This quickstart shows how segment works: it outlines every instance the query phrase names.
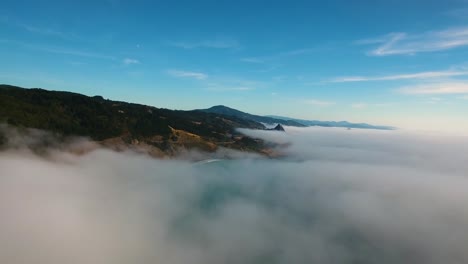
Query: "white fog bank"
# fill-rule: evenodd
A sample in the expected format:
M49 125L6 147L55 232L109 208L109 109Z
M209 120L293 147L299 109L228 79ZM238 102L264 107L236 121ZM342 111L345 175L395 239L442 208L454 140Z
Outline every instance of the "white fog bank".
M0 263L17 264L33 263L46 264L74 263L78 264L161 263L175 264L192 263L351 263L468 263L468 137L451 137L395 131L351 130L320 128L287 128L287 132L242 130L246 134L290 145L284 152L289 156L280 160L243 157L235 160L200 163L171 160L155 160L142 155L97 150L80 157L53 149L45 159L20 148L0 151Z

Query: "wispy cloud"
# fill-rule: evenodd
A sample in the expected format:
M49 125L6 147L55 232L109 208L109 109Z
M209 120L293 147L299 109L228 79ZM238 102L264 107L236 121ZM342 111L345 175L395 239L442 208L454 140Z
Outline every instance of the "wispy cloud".
M253 63L262 63L266 62L262 59L258 57L251 57L249 58L241 58L240 60L244 62Z
M92 52L73 49L63 47L51 46L47 46L38 44L34 44L26 43L18 41L5 39L0 39L0 44L8 44L13 45L20 46L24 48L45 52L59 54L76 56L100 59L117 60L114 56Z
M215 76L210 78L210 82L205 83L205 90L210 91L224 92L235 91L250 91L264 88L269 84L264 82L255 80L245 79L240 77L232 76Z
M355 103L351 104L351 107L355 109L363 109L368 107L368 104L364 103Z
M391 102L372 103L360 102L355 102L357 103L352 103L350 106L351 108L358 109L374 108L379 107L377 108L385 107L389 107L397 105L399 103Z
M67 31L67 32L59 30L55 28L51 27L38 26L29 24L12 18L4 17L0 18L0 22L7 24L16 28L18 28L26 31L31 33L45 36L59 38L66 40L83 40L82 38L77 35Z
M271 55L263 56L247 57L239 59L243 62L252 63L265 63L269 61L280 59L287 57L291 57L296 56L307 54L317 51L317 49L315 48L304 48L300 49L290 50Z
M125 65L140 64L140 61L136 59L129 58L125 58L123 61L123 62Z
M323 107L330 106L336 104L335 102L326 101L314 99L309 99L304 101L306 104L316 106Z
M468 27L461 27L459 28L451 28L440 31L429 31L418 34L410 34L401 32L397 33L391 33L377 39L363 40L358 41L358 44L381 44L379 46L369 52L369 55L374 56L405 55L417 54L418 53L439 51L451 49L468 45Z
M443 99L438 97L430 97L432 98L428 98L428 101L427 99L426 103L433 104L438 104L443 101Z
M421 95L426 94L432 95L455 94L468 94L468 83L464 82L448 82L444 83L433 83L425 84L410 86L403 87L397 90L399 92L405 94L412 94L416 95L421 94Z
M98 53L91 52L72 49L70 49L59 47L50 47L42 46L26 45L30 48L45 52L60 54L76 56L101 59L115 60L116 58L113 56L106 55Z
M278 56L294 56L306 54L317 51L317 49L313 48L302 48L304 49L299 49L291 50L278 54Z
M419 79L425 79L446 77L463 76L468 75L468 71L427 71L429 72L424 72L405 74L401 74L381 76L356 76L340 77L327 81L330 82L336 83L349 82L355 82L378 81L398 80Z
M33 26L25 24L19 24L17 25L21 27L24 29L29 32L47 36L55 37L64 39L69 40L77 40L81 39L77 35L69 33L67 33L51 28L46 28Z
M205 90L212 91L220 92L227 91L250 91L256 89L253 87L240 86L238 87L227 87L211 86L213 87L209 87L205 88Z
M197 41L187 42L183 41L177 42L169 42L169 45L180 48L187 49L205 48L222 49L226 49L237 48L240 46L238 41L234 39L228 38L221 38L217 39L209 40Z
M168 70L167 73L172 76L174 77L185 78L193 78L199 80L203 80L208 78L208 75L204 73L198 72L189 71L179 70Z

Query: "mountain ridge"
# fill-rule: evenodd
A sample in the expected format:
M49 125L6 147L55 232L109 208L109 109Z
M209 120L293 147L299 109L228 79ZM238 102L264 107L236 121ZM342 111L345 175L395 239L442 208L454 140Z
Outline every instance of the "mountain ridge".
M299 119L281 116L273 115L269 115L263 116L250 114L227 106L221 105L217 105L206 109L200 109L196 110L205 112L221 114L242 118L266 124L280 124L285 126L304 127L312 126L331 127L357 128L362 129L394 130L395 128L390 126L374 125L369 124L365 123L354 123L346 121L329 121L309 120Z
M218 105L205 109L198 109L195 111L199 111L211 113L222 114L242 118L254 121L261 123L272 124L280 124L288 126L305 127L305 125L295 121L291 120L287 120L275 118L270 117L250 114L239 110L222 105Z
M275 156L272 143L265 142L259 139L251 138L240 133L237 128L284 131L284 126L304 127L313 125L355 128L394 129L390 127L369 125L364 123L356 124L343 121L338 122L330 121L312 121L276 116L264 116L254 115L221 105L214 106L207 109L190 110L186 111L165 109L146 105L106 99L99 95L91 96L65 91L53 91L37 88L25 88L9 85L0 85L0 122L13 127L38 129L52 132L66 137L71 136L82 136L87 137L102 146L117 150L135 149L157 157L175 156L184 151L196 149L208 152L214 152L220 148L225 148L259 153L268 156ZM5 137L0 126L0 146L5 142ZM268 129L265 124L277 126L273 129Z
M379 125L373 125L365 123L354 123L346 121L327 121L311 120L299 119L281 116L275 115L268 115L268 117L270 117L279 119L292 120L296 122L300 123L306 126L312 126L333 127L356 128L363 129L367 129L388 130L395 130L396 128L391 126Z
M270 155L271 150L268 144L262 140L250 138L238 132L236 128L265 129L263 124L249 120L231 116L195 111L170 110L146 105L116 101L105 99L101 96L88 96L77 93L60 91L52 91L36 88L29 89L10 85L0 85L0 123L5 123L13 127L38 129L52 132L65 136L82 136L87 137L103 146L118 150L133 149L138 149L158 157L169 156L175 156L182 151L197 149L209 152L214 152L221 147Z

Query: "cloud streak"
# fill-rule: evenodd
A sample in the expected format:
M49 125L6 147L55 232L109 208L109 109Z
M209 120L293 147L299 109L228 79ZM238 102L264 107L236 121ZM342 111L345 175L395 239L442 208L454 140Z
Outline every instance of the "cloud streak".
M367 54L373 56L407 55L428 52L433 52L447 50L462 47L468 45L468 27L460 27L458 28L451 28L440 31L430 31L419 34L397 33L391 33L379 38L370 40L364 40L358 41L358 44L381 44Z
M269 61L276 60L287 57L291 57L308 54L318 51L317 50L316 48L304 48L302 49L298 49L286 51L271 55L267 56L248 57L242 58L241 57L240 61L249 63L253 63L260 64L265 63Z
M123 62L125 65L140 64L140 61L136 59L129 58L125 58L123 61Z
M243 58L239 59L243 62L254 63L264 63L264 58L256 57L249 57L245 58Z
M351 107L355 109L363 109L368 107L368 104L364 103L355 103L351 104Z
M53 46L49 46L37 44L31 44L18 41L14 40L4 39L0 39L0 43L20 46L24 48L35 50L43 52L58 54L75 56L91 58L100 59L112 60L116 60L116 57L104 54L86 51L61 47Z
M397 90L400 93L414 95L420 94L422 95L426 94L433 95L441 94L439 95L448 94L468 94L468 83L464 82L444 82L440 83L432 83L409 86L403 87Z
M63 32L59 31L49 28L40 28L28 25L21 25L24 29L28 31L33 33L37 33L43 35L55 36L63 38L69 38Z
M221 92L230 91L249 91L254 90L256 89L252 87L242 86L225 87L221 86L210 86L212 87L207 87L206 90L209 91Z
M183 78L191 78L199 80L204 80L208 78L208 75L204 73L198 72L189 71L179 70L168 70L167 73L172 76L174 77Z
M337 103L328 101L313 99L309 99L304 101L306 104L320 107L324 107L334 105Z
M35 34L50 37L59 38L64 40L73 41L85 41L82 37L70 32L66 32L52 27L47 27L28 24L17 20L12 18L5 17L1 18L0 17L0 21L6 24L23 30Z
M205 90L209 91L220 92L225 92L234 91L243 92L250 91L266 87L267 83L262 82L254 80L245 79L231 76L214 76L210 78L210 82L205 83L206 86Z
M335 83L356 82L381 81L407 80L419 79L423 79L440 78L447 77L464 76L468 75L468 71L454 71L432 71L415 73L403 74L390 75L382 76L358 76L338 77L333 79L327 82Z
M169 45L175 47L185 49L209 48L216 49L229 49L236 48L240 46L237 40L233 39L216 39L212 40L207 40L195 42L169 42Z

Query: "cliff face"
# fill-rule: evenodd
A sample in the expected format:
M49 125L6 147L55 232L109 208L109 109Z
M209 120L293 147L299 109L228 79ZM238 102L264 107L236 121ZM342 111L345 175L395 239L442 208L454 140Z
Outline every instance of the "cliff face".
M12 86L0 85L0 123L5 123L15 127L40 129L64 136L81 136L89 138L100 145L117 150L136 149L157 157L176 155L182 151L196 149L208 152L216 151L220 147L253 152L265 153L266 144L259 140L249 139L237 132L235 128L266 129L263 125L257 122L233 116L195 111L178 111L158 108L150 106L107 100L99 96L90 97L75 93L51 91L40 89L26 89Z

